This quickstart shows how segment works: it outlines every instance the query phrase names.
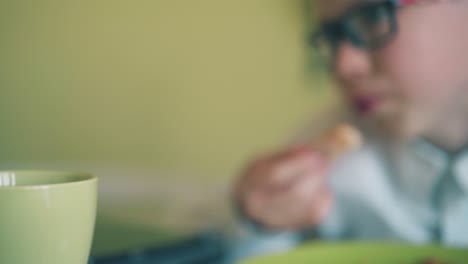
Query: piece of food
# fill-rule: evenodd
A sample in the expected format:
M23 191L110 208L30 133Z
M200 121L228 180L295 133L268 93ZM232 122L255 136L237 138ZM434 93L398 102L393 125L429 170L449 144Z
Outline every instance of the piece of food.
M362 145L362 141L363 141L361 132L354 127L348 124L340 124L327 131L316 141L312 143L313 146L321 151L330 158L334 159L342 155L347 152L358 148Z

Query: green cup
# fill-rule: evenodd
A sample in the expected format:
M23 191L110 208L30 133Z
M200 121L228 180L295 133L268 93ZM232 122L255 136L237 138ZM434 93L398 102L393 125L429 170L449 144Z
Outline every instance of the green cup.
M0 264L84 264L88 261L92 240L96 213L97 197L97 178L91 174L82 173L51 171L8 171L0 173Z

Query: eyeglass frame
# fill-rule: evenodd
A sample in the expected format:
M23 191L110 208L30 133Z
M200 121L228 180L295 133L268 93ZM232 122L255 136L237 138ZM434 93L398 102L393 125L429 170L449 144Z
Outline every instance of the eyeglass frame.
M335 20L326 22L321 25L320 29L310 35L309 40L311 45L317 47L318 39L325 36L329 42L327 35L329 29L342 31L334 46L338 47L342 43L346 41L352 44L352 46L361 49L368 51L372 51L377 50L383 47L387 44L394 38L398 31L398 26L396 16L396 10L400 8L418 4L441 3L459 1L461 0L384 0L386 1L365 2L350 8L345 13ZM369 45L365 45L365 43L359 43L356 37L352 35L349 31L343 30L347 25L349 18L357 12L371 5L389 5L387 6L395 11L390 13L391 17L390 16L389 32L380 39L378 39L373 43Z

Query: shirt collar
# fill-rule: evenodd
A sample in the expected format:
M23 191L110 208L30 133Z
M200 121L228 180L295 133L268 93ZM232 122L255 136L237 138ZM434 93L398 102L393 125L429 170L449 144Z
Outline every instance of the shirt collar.
M402 144L386 144L390 150L390 159L392 172L395 182L404 193L416 201L424 202L430 199L435 187L441 178L449 172L453 173L458 185L468 193L468 155L462 159L462 157L457 155L457 160L453 159L450 154L430 143L422 139L418 139Z
M409 144L410 149L415 155L419 159L427 164L424 165L430 166L437 171L441 171L445 169L449 162L449 157L448 153L439 148L434 145L423 139L419 139L414 141Z
M440 177L446 166L448 157L441 151L423 140L416 140L411 142L391 144L385 144L389 151L388 156L390 164L389 168L396 186L409 198L415 201L424 202L428 200L432 192L434 186Z
M439 148L425 140L420 139L413 142L411 147L418 158L422 160L427 166L431 166L433 170L439 172L437 176L441 177L443 173L450 169L454 174L453 176L461 188L466 192L468 192L468 148L465 149L454 154L453 153L449 153Z

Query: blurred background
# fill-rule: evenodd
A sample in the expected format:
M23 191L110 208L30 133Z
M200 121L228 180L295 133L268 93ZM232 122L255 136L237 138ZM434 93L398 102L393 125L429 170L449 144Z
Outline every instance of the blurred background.
M303 0L238 0L234 1L204 0L4 0L0 2L0 169L59 169L91 171L100 177L100 192L99 209L93 253L99 255L166 241L205 229L213 228L230 229L234 222L229 199L230 186L245 163L257 154L282 145L319 112L333 106L336 101L325 72L311 63L305 39L308 21Z

